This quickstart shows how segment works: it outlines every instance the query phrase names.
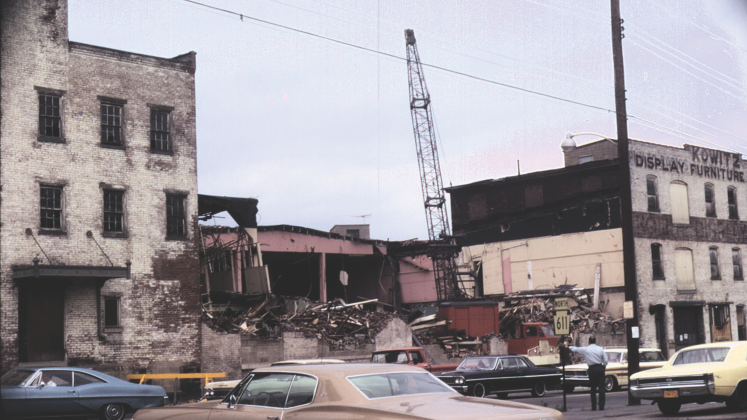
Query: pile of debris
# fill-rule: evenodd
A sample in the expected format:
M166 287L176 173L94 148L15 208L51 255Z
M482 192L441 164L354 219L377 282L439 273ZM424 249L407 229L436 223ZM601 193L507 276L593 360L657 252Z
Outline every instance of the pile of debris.
M543 291L524 292L510 295L506 301L506 305L500 312L500 337L505 338L518 338L514 336L517 325L524 322L546 322L553 323L555 314L555 299L561 297L568 298L568 307L570 318L570 327L571 335L578 333L588 333L624 331L624 319L614 319L602 309L594 308L591 296L582 288L570 286ZM600 302L599 307L604 308L605 304Z
M348 304L341 299L326 303L313 302L305 298L276 296L272 295L248 295L228 292L210 293L210 299L203 306L203 322L214 330L222 332L248 334L261 338L280 338L283 332L301 332L306 337L326 340L332 349L353 349L365 343L372 343L376 336L397 314L381 310L376 299L362 301Z

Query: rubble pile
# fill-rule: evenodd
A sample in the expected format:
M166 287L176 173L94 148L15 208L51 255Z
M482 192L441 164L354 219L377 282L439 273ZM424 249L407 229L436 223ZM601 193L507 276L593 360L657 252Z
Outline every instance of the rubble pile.
M555 298L562 297L568 297L571 336L577 333L587 333L624 331L624 319L612 319L609 314L599 309L594 309L589 295L581 288L566 287L552 290L545 293L534 293L530 295L523 293L512 295L506 301L506 306L500 311L500 337L505 338L514 338L517 324L523 322L547 322L553 325L555 313Z
M250 334L259 338L279 338L283 332L301 332L306 337L326 340L332 349L353 349L362 344L373 342L374 338L389 322L392 318L400 316L395 313L378 310L376 299L352 303L347 303L340 299L325 303L313 302L306 298L288 297L269 295L245 295L234 293L211 293L209 303L203 305L203 322L216 331L232 333Z

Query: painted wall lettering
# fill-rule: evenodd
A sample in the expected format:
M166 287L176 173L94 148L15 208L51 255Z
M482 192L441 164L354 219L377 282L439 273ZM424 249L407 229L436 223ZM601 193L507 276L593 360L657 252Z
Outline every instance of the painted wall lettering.
M675 173L682 175L690 175L704 178L734 182L746 182L744 171L738 170L741 166L741 155L689 146L692 153L692 162L688 163L686 159L681 159L660 155L643 154L631 151L631 157L636 167Z

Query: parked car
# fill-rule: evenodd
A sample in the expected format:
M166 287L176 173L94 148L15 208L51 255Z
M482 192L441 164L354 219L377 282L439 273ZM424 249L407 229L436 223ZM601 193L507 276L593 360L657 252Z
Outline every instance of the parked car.
M438 378L462 394L480 397L495 393L500 397L504 397L510 393L519 392L531 392L533 396L538 397L544 396L547 390L559 388L561 380L561 371L555 367L535 366L526 356L472 356L464 359L455 371L436 374Z
M206 384L203 396L203 401L211 400L222 399L231 392L231 390L239 384L240 380L230 380L228 381L214 381ZM304 364L325 364L344 363L344 360L334 359L295 359L291 360L280 361L272 363L271 366L293 365Z
M425 350L421 347L404 347L398 348L379 350L372 352L371 363L407 364L420 367L432 373L452 371L459 365L455 364L434 364L428 363Z
M725 402L731 410L747 411L747 341L738 342L722 342L691 346L677 352L663 367L637 373L631 376L630 391L633 396L640 399L652 400L657 403L661 412L667 416L678 413L683 403Z
M254 369L222 402L211 401L152 409L139 410L132 420L205 420L219 418L223 420L281 418L285 420L384 420L426 419L443 420L459 419L484 420L504 417L514 419L564 419L559 411L543 407L514 402L470 398L462 396L421 368L405 365L375 364L318 364L314 365L289 365Z
M609 361L605 371L605 388L607 392L618 390L623 387L628 385L628 369L627 348L621 347L606 347L604 350L608 357ZM569 393L573 392L576 386L589 386L588 367L586 363L570 365L565 367L565 377L563 381L563 389ZM639 365L640 371L661 367L667 362L660 349L651 348L643 348L639 350Z
M48 417L55 418L89 416L98 416L103 420L121 420L128 414L142 408L163 406L168 398L161 386L134 384L94 370L69 367L36 367L34 368L17 368L9 371L0 378L2 418Z

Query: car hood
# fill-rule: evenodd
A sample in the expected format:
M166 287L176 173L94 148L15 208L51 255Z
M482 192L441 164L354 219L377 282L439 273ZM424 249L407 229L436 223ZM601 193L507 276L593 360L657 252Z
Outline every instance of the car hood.
M630 379L654 378L656 377L671 376L695 375L711 373L724 367L722 364L714 363L698 363L696 364L689 364L685 365L669 366L651 369L646 371L635 373Z
M416 417L437 420L451 420L459 418L478 420L511 419L515 420L524 419L563 419L562 414L556 410L528 404L490 399L460 396L445 396L439 393L438 396L430 395L408 395L406 399L398 398L385 398L372 400L371 408L383 410L394 413L404 414Z

